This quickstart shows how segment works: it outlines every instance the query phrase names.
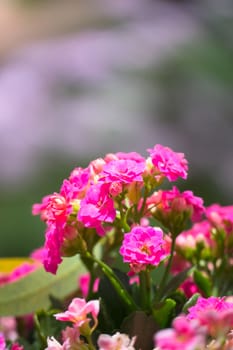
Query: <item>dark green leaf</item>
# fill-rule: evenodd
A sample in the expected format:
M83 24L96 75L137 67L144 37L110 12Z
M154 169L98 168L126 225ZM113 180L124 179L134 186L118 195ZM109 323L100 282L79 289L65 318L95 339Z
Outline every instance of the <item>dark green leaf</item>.
M171 278L167 285L165 286L164 291L164 296L168 296L173 292L184 282L188 275L191 270L191 268L187 268L189 269L186 269L180 273L175 275L175 276Z

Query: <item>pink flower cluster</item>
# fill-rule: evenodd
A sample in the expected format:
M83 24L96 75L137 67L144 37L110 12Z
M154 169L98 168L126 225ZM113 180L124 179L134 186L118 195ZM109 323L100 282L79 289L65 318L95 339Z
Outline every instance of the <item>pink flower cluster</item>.
M156 333L155 340L156 350L177 350L182 348L184 350L199 350L212 349L231 350L233 345L232 341L233 321L233 303L228 301L224 298L215 297L205 298L200 297L195 305L189 308L187 315L181 315L174 319L173 324L173 328L162 330Z
M104 235L117 219L118 215L119 205L126 210L137 202L141 197L145 183L156 183L155 179L160 178L160 180L166 178L170 181L174 181L180 177L186 180L188 167L187 162L182 153L176 153L169 148L161 145L155 145L153 149L149 149L150 156L146 159L136 152L127 153L119 152L115 154L107 154L105 158L101 158L91 161L87 168L78 167L73 170L68 179L64 180L59 192L44 197L41 204L34 204L33 209L33 215L40 214L41 219L45 221L47 225L45 241L45 251L43 261L46 271L56 273L58 266L61 262L65 247L71 243L84 229L94 229L99 236ZM200 203L192 203L192 196L186 195L186 203L193 212L193 217L197 214Z
M123 257L123 261L129 264L130 268L133 273L137 273L147 268L159 265L162 260L164 260L167 255L164 249L163 231L158 227L151 227L135 226L130 232L125 234L120 251L120 253Z

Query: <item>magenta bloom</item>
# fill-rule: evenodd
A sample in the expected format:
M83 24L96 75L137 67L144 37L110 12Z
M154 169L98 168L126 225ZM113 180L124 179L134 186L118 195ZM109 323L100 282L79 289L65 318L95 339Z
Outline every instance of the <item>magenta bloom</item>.
M233 329L233 302L227 302L224 297L216 297L210 296L212 297L206 298L200 297L195 305L189 308L187 318L189 320L198 320L198 322L207 328L210 335L214 338L220 338L226 337L229 332Z
M54 225L50 225L47 230L46 233L45 243L44 247L43 260L44 267L47 272L52 272L50 273L56 274L56 273L58 266L62 261L61 254L61 250L63 239L63 235L62 231L57 230L56 226Z
M129 263L132 271L137 273L144 269L148 266L156 266L167 256L163 247L164 242L163 237L163 232L160 228L147 226L148 227L139 226L135 226L130 232L125 234L120 251L120 253L123 257L123 262Z
M98 184L92 185L87 192L85 198L81 201L80 205L80 209L78 213L78 220L82 222L84 226L92 228L96 228L97 232L101 235L105 233L102 226L103 221L110 223L114 221L116 215L116 211L114 207L114 203L112 199L109 194L109 184L99 183Z
M167 177L169 181L175 181L180 177L184 179L188 178L187 177L188 163L186 159L184 158L184 154L175 152L171 149L169 147L165 147L159 144L156 144L153 149L148 149L153 164L160 173Z
M99 311L100 306L99 304L99 300L93 300L86 302L85 299L79 298L74 298L68 307L68 310L64 312L60 313L54 315L57 320L64 321L69 321L73 323L74 323L75 327L79 328L85 324L87 323L87 324L92 320L87 316L91 314L93 321L94 319L95 327L97 324L97 318Z
M8 348L6 348L6 343L5 339L4 334L0 332L0 350L4 350Z
M173 328L161 330L155 334L154 338L156 349L161 350L201 350L205 349L206 342L206 338L205 331L197 322L193 321L191 322L187 320L185 316L182 315L174 319L173 324Z
M122 184L129 184L135 181L137 181L142 182L143 180L142 175L145 169L145 162L139 162L135 160L127 159L121 159L119 160L114 160L106 164L103 169L103 180L106 182L118 182Z
M213 311L219 314L227 310L233 310L233 303L229 302L226 301L224 297L216 297L212 296L208 298L201 297L198 299L196 304L188 309L188 313L187 318L190 319L199 319L200 315L205 312L208 311Z
M62 195L70 201L73 199L80 199L84 197L87 188L89 184L90 176L90 171L88 167L84 169L80 167L77 167L72 171L68 180L64 180L60 190L60 194Z

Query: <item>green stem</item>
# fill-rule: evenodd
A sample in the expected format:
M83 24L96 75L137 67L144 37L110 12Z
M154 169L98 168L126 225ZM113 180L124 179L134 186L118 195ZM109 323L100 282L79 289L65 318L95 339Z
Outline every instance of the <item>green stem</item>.
M172 242L170 255L165 271L161 281L160 284L157 294L157 298L155 299L159 299L162 298L163 291L167 281L170 271L174 254L175 248L175 244L176 238L172 238Z
M151 295L151 285L150 276L149 272L145 270L146 271L141 271L139 274L140 286L140 290L141 304L143 309L147 311L149 311L150 307Z
M85 336L88 343L88 348L91 350L96 350L96 349L92 341L91 335L87 335L89 336Z
M130 231L130 227L127 222L127 218L128 210L125 215L124 212L123 207L121 201L119 201L118 205L119 203L120 219L121 225L124 230L124 232L128 232Z
M85 252L85 257L91 260L99 265L103 273L106 275L118 294L119 296L124 302L127 306L130 311L135 311L133 310L139 309L130 295L124 287L121 282L114 273L112 269L102 261L98 259L92 255L88 252Z

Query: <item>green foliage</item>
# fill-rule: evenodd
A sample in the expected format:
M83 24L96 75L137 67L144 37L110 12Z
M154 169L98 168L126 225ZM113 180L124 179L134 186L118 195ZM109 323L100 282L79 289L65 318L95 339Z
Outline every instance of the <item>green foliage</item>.
M176 303L173 299L166 299L165 301L160 303L156 305L155 306L152 311L153 312L153 316L160 328L165 328L168 326L169 326L171 319L172 318L174 309L175 309Z
M201 290L204 297L211 297L212 287L210 279L201 272L199 270L195 270L193 275L194 281L200 290Z
M85 270L85 269L77 255L71 258L65 258L56 275L52 275L44 271L44 268L42 267L13 283L7 284L0 288L0 316L12 315L17 316L28 314L43 308L48 308L50 305L50 295L51 295L57 298L63 298L77 289L77 281L78 275L82 274Z

